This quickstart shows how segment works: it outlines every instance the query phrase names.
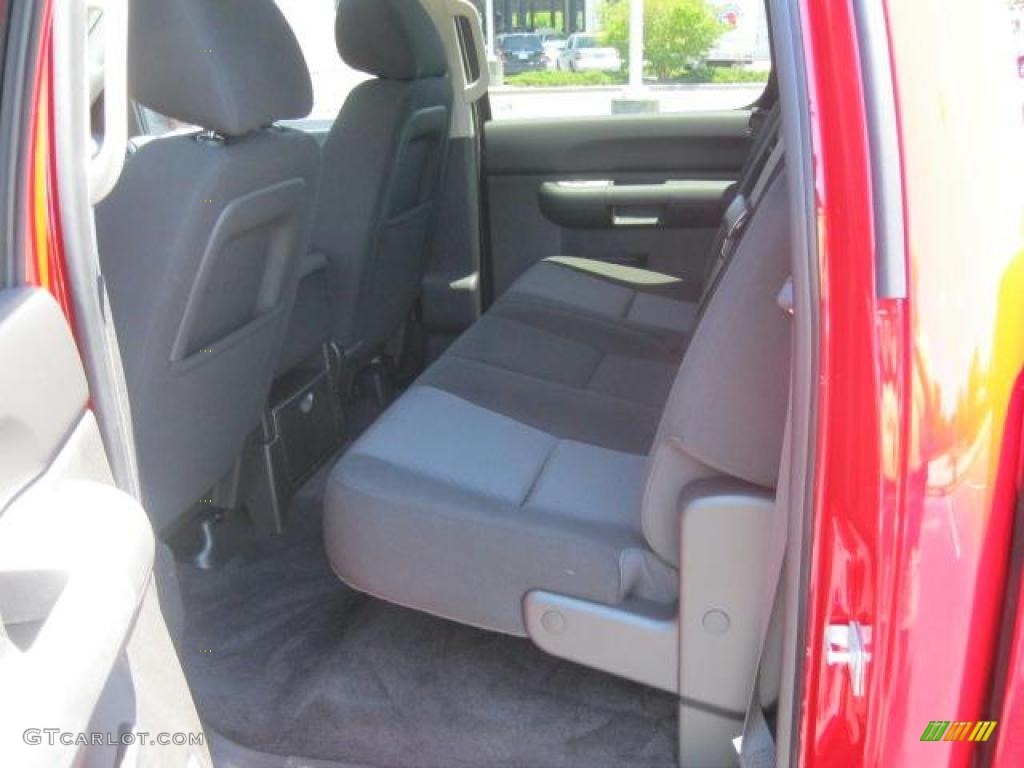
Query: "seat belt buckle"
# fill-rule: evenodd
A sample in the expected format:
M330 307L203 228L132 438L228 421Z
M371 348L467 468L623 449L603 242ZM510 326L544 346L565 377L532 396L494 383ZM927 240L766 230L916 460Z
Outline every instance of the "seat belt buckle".
M747 131L748 136L754 137L758 135L762 129L771 111L762 107L758 107L752 111L748 122Z
M724 215L724 219L727 224L726 234L723 241L722 254L727 255L742 233L750 217L751 212L749 203L743 194L737 194L728 207Z
M779 307L783 312L789 316L794 316L795 312L794 286L792 277L789 277L783 285L778 294L776 300Z

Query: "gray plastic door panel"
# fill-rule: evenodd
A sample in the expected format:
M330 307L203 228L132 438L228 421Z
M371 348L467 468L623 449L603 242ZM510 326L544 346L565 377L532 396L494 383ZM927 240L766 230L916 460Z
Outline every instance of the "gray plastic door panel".
M160 607L153 576L155 541L146 513L135 500L115 487L97 423L90 409L88 387L73 336L57 303L39 288L0 290L0 691L0 764L23 766L210 766L205 737Z
M699 281L720 220L714 195L721 195L738 176L751 146L749 110L684 114L514 120L488 122L485 133L485 157L493 296L500 296L515 279L540 259L557 254L591 258L656 270Z

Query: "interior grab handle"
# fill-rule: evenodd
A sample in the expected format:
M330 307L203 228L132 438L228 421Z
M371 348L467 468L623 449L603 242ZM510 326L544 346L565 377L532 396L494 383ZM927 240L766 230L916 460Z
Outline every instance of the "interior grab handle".
M90 201L95 204L105 198L113 189L122 171L127 149L128 96L127 91L127 11L126 0L85 0L88 7L97 7L103 12L104 69L103 79L104 91L104 137L99 150L90 163L89 188Z
M467 0L449 0L449 9L454 20L465 19L468 23L473 51L477 61L477 78L471 82L467 82L463 92L465 103L472 104L479 100L487 93L489 85L489 78L488 59L482 31L482 22L480 14L476 7ZM457 39L462 39L458 34ZM467 72L467 80L470 73Z
M75 88L89 91L81 94L82 102L74 107L87 112L71 122L82 126L75 137L75 157L84 158L90 204L96 205L111 193L122 171L128 147L127 32L127 0L73 0L54 16L55 53L58 67L57 77L65 77L70 72L78 72ZM94 148L87 111L91 108L93 81L86 73L101 68L97 85L103 96L103 135L98 147Z

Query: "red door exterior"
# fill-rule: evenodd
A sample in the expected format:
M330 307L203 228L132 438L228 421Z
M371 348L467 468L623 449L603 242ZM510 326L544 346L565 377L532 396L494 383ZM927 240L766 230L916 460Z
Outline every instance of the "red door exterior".
M1011 401L1024 360L1024 124L1005 1L888 0L887 12L902 150L909 291L906 299L878 300L874 289L872 196L859 55L851 0L802 0L802 18L809 75L822 275L820 413L800 758L803 766L967 766L979 745L970 741L921 741L930 721L973 722L999 718L987 709L999 636L1015 495L1019 487L1020 410L1011 415ZM847 668L825 664L825 627L853 621L871 629L866 694L854 697ZM1010 699L993 733L999 764L1022 752L1024 681L1018 668L1015 710Z

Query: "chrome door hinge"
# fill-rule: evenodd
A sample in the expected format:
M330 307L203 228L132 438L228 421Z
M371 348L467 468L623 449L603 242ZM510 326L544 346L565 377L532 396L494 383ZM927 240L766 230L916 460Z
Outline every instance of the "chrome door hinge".
M844 625L835 624L826 627L825 636L825 658L827 666L846 665L850 674L852 695L857 698L861 698L865 695L867 664L871 661L870 645L872 628L863 626L854 620Z

